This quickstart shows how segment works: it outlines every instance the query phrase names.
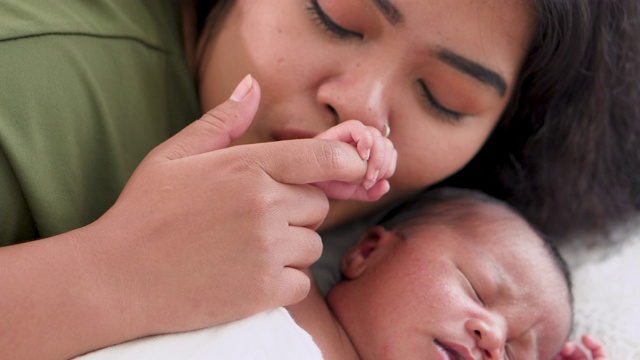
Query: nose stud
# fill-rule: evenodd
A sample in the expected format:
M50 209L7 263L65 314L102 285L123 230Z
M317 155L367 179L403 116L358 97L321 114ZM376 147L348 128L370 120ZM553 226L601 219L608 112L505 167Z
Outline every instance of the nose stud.
M388 139L391 131L390 126L388 123L385 123L384 126L384 131L383 136Z

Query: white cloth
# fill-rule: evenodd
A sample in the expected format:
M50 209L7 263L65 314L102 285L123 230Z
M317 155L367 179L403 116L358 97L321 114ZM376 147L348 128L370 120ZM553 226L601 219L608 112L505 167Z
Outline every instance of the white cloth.
M307 359L311 360L322 359L321 352L308 333L296 324L286 309L282 308L273 309L239 321L200 330L182 333L153 336L102 349L76 358L84 360L142 360L146 359L160 360L164 359L195 360L211 359L292 360Z
M582 247L579 240L574 244L568 244L560 249L571 265L574 285L575 309L575 324L572 337L577 340L583 334L588 333L600 339L605 345L612 360L640 360L640 220L635 225L620 234L626 239L620 247L607 249Z

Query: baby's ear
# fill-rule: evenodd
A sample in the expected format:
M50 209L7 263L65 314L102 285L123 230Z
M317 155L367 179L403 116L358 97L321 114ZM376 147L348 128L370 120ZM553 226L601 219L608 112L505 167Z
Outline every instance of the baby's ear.
M365 272L372 261L372 255L389 246L397 237L395 232L388 230L381 226L377 226L370 229L363 234L355 245L343 256L341 264L341 271L346 278L351 280L357 278Z

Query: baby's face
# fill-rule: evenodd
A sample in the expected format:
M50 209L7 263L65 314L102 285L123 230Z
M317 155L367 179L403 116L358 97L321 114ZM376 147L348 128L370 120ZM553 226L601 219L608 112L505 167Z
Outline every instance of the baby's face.
M462 224L458 226L426 225L415 230L404 239L394 232L379 231L377 248L363 250L365 268L351 273L355 279L344 281L336 286L329 295L328 301L363 359L550 359L560 350L570 331L571 315L567 289L562 276L536 236L524 223L503 209L490 205L487 212L506 219L498 222L474 222L474 226ZM483 208L482 220L488 216Z

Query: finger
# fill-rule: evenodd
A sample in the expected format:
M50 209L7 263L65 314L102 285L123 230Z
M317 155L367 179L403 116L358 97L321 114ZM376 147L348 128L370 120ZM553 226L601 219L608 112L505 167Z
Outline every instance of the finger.
M381 173L379 179L388 179L392 176L395 171L396 166L397 162L397 152L394 147L392 142L388 138L383 138L385 155L385 162L383 165Z
M360 186L359 184L355 184L338 181L327 181L313 184L324 192L328 198L332 199L347 200L360 200L355 194Z
M582 338L582 342L591 352L594 360L607 359L608 355L604 346L600 341L589 335L584 335Z
M332 181L315 184L318 186L326 193L327 197L334 199L345 199L361 201L374 201L378 200L389 191L390 187L388 180L380 180L373 187L367 190L363 186L355 184L338 181Z
M313 230L303 227L290 226L283 235L284 253L283 262L283 266L302 270L307 268L319 259L322 253L323 246L321 238L319 234Z
M329 210L329 202L323 190L315 186L309 185L296 185L282 184L288 193L287 197L288 201L280 208L283 210L290 226L304 227L315 230L322 224Z
M273 284L272 291L274 302L271 307L292 305L298 303L306 298L311 288L311 278L305 273L297 268L285 267L282 271L282 275L278 282Z
M355 145L360 155L363 160L368 160L372 145L373 145L373 138L366 126L359 121L355 120L348 120L337 125L316 136L317 139L335 140L350 144Z
M229 99L215 108L210 110L200 118L154 149L151 155L163 160L167 159L172 160L191 156L227 147L231 141L243 134L250 124L258 108L261 94L259 84L248 74L238 85Z
M260 150L256 149L251 152L259 166L276 181L289 184L304 184L315 183L333 180L354 183L359 183L365 175L366 169L366 162L362 160L356 150L351 145L336 141L330 141L322 139L300 139L259 144L245 145L252 147L260 146Z
M397 167L398 155L398 153L396 149L394 147L392 155L392 162L390 166L389 167L390 174L388 176L389 179L395 172Z
M568 341L564 346L560 353L561 359L566 360L587 360L588 358L586 353L576 342L572 341Z
M363 185L365 189L370 189L377 181L380 177L383 166L385 162L385 147L384 138L379 135L373 137L373 145L370 157L368 163L368 167L367 171Z
M383 197L390 189L390 184L388 180L384 179L377 182L371 189L367 190L367 195L368 201L376 201Z
M363 160L369 160L371 155L372 148L374 145L374 136L362 123L358 121L352 120L353 122L357 123L357 127L355 125L351 131L351 135L355 142L358 152Z

